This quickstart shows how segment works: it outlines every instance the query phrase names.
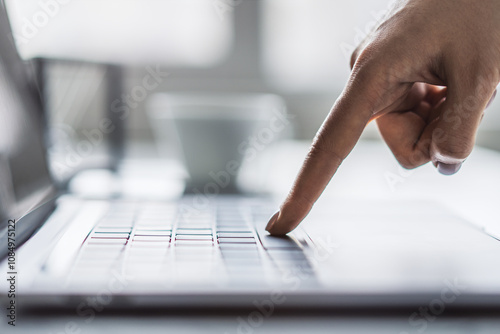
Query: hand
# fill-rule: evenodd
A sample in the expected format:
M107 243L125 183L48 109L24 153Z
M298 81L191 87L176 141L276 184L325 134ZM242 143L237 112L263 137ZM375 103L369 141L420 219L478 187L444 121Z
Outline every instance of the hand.
M354 53L351 62L352 72L347 84L316 136L309 152L289 194L277 213L272 217L266 229L272 234L281 235L290 232L305 218L342 162L354 147L367 123L375 119L383 138L401 165L406 168L415 168L431 161L442 174L455 174L472 151L478 126L500 80L500 0L407 0L399 2L388 17Z

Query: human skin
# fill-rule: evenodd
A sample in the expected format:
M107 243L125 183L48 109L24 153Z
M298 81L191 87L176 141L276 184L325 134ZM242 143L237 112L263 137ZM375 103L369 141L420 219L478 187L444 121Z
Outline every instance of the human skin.
M314 140L291 190L279 210L270 220L266 228L272 235L283 235L293 230L306 217L342 162L354 147L367 123L375 120L384 140L402 166L411 170L431 161L440 173L447 175L455 174L473 149L477 131L485 110L496 93L496 88L500 81L500 0L406 0L398 2L389 15L355 51L351 60L352 72L343 92L336 101Z

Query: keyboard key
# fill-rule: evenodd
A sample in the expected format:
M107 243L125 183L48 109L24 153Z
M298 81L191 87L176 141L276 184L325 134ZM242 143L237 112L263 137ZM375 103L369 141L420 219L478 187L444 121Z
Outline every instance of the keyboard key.
M182 246L173 248L173 253L177 260L184 258L197 259L204 260L202 259L210 260L218 258L218 254L216 252L214 247L210 246L210 248L202 246L199 247L195 246L186 247Z
M259 232L259 236L262 244L264 248L268 250L273 249L301 249L301 246L293 239L287 236L279 237L270 235L266 232L262 233Z
M167 244L170 240L170 235L135 235L133 238L134 241L147 242L167 242Z
M206 249L203 249L203 251L187 252L182 251L182 250L189 249L191 249L187 247L179 247L181 248L176 248L175 255L176 262L179 261L183 262L184 261L192 262L205 263L205 264L215 262L216 257L215 254L206 251Z
M253 237L253 233L252 232L248 232L242 231L240 232L218 232L217 235L220 238L248 238Z
M98 233L130 233L132 229L131 227L106 227L98 226L100 227L96 227L95 232Z
M127 239L129 238L129 234L127 233L102 233L96 232L91 235L92 240L93 239Z
M247 244L256 244L256 242L255 238L251 237L249 238L219 238L218 241L221 244L225 243L236 244L242 244L240 243Z
M213 243L212 240L175 240L175 246L184 246L203 247L213 247Z
M142 229L138 229L135 231L135 235L138 236L138 235L145 236L171 236L171 230L154 230Z
M141 272L146 274L149 276L153 273L157 274L162 268L164 264L160 262L144 262L142 263L131 263L127 264L127 272L132 274L130 275L134 276L134 274L135 274L139 275Z
M136 243L132 242L128 254L129 258L131 256L137 257L141 256L145 258L150 257L156 258L157 257L162 257L168 252L169 248L167 247L149 247L152 246L157 246L159 243L140 243L142 242Z
M132 264L142 264L147 263L145 264L154 263L160 263L164 261L165 259L165 255L163 254L159 254L152 256L149 253L148 255L136 254L132 255L132 254L128 256L126 261L127 265Z
M211 236L212 232L212 229L208 228L187 228L183 227L181 228L177 228L177 234L210 234Z
M249 227L243 226L237 227L239 226L217 226L217 230L218 232L227 233L252 233L252 229Z
M245 249L241 249L221 248L221 253L223 258L234 258L238 259L247 258L259 258L259 260L261 256L259 252L256 247L255 248Z
M210 226L200 227L193 227L177 226L176 233L179 234L189 234L208 235L206 234L212 235L213 231L211 227Z
M154 231L165 232L170 232L172 231L172 227L168 226L137 226L137 231L150 232L148 231L156 232Z
M161 242L153 242L147 241L133 240L131 243L131 249L138 249L151 251L166 250L170 246L170 242L169 241Z
M257 246L256 244L246 243L222 243L218 245L221 249L222 250L253 250L251 249L257 250Z
M178 234L175 236L176 240L208 240L212 241L212 235L210 234Z
M231 257L223 257L225 262L229 265L238 267L241 266L253 266L253 267L262 265L262 261L261 261L260 257Z

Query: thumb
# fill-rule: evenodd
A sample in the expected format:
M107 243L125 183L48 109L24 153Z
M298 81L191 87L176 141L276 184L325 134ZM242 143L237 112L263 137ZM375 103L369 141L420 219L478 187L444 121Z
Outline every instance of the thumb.
M449 85L448 90L447 98L444 103L441 116L437 120L432 135L430 146L430 156L432 161L440 173L447 175L452 175L458 172L466 158L470 155L475 143L477 130L481 121L484 111L493 97L497 82L484 76L479 76L470 80L465 80L462 78L455 80Z

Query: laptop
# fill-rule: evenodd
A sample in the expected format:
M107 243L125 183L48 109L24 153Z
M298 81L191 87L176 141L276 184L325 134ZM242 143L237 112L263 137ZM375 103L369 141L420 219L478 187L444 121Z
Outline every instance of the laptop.
M500 242L434 202L419 201L339 200L329 205L315 208L305 224L286 237L271 237L263 230L277 203L271 198L258 196L228 195L205 197L186 195L174 200L142 200L129 197L102 199L78 196L59 191L51 179L44 142L40 108L11 39L5 11L1 7L0 32L0 236L1 273L7 277L0 282L2 308L27 307L69 307L86 319L107 308L196 307L249 307L267 317L277 308L338 307L426 307L435 315L450 307L500 307Z

